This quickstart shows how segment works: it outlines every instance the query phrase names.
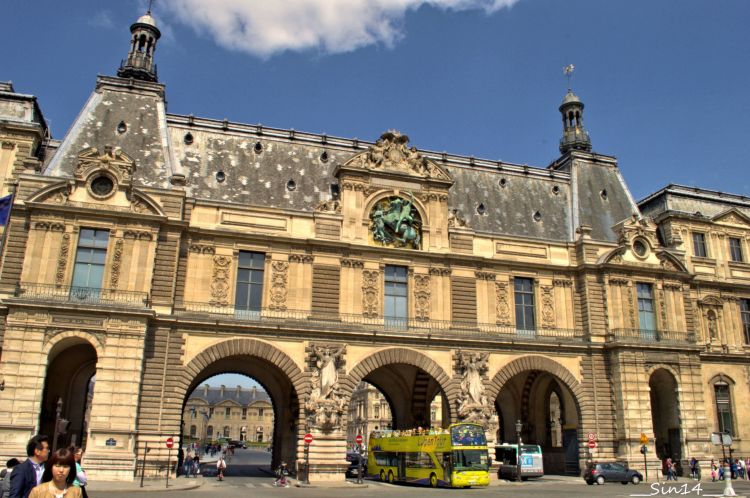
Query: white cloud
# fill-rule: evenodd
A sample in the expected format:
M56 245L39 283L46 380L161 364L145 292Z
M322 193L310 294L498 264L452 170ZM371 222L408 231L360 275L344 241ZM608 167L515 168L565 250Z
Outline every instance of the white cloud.
M328 53L349 52L368 45L377 44L392 46L404 35L403 22L406 12L427 5L443 9L458 10L482 10L489 13L511 6L519 0L210 0L165 0L160 2L161 8L165 8L181 22L213 37L218 44L231 49L243 51L262 57L268 57L287 50L296 51L315 49Z
M100 10L95 13L88 21L89 25L95 27L109 29L114 28L114 24L111 12L107 10Z

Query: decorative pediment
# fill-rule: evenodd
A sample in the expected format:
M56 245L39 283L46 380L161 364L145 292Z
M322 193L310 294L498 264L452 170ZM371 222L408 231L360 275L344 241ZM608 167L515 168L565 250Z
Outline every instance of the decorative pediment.
M698 301L698 304L702 306L715 307L723 307L723 301L717 296L710 295L705 297Z
M732 208L712 217L713 222L750 227L750 217L749 217L737 209L736 208Z
M344 168L359 169L369 171L382 171L448 182L453 182L449 174L434 162L426 158L414 147L408 147L409 137L397 131L387 131L368 150L355 156L345 163Z
M135 161L118 147L105 146L102 151L92 147L82 150L77 157L78 162L74 174L77 180L84 181L88 178L91 173L98 170L104 170L114 175L118 183L123 186L129 186L131 181L132 176L136 168Z
M631 245L635 239L640 237L646 240L651 247L655 249L658 245L658 239L656 234L657 230L657 225L649 218L645 218L634 214L629 218L622 221L613 227L614 232L618 235L618 243Z

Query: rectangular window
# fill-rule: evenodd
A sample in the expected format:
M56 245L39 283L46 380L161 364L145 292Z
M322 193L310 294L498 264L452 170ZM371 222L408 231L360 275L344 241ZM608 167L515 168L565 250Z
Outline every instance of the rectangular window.
M380 407L377 405L375 405L374 408L374 418L378 419L379 417L380 419Z
M729 388L729 385L725 383L718 383L714 385L716 404L718 424L720 432L724 432L733 435L731 400Z
M639 322L642 338L652 340L656 340L656 326L654 308L652 284L644 283L636 283L639 318Z
M101 230L80 228L80 230L73 274L72 286L85 289L100 289L102 286L108 240L109 234L109 230Z
M262 418L264 414L264 410L263 408L259 408L258 411L258 415L261 419Z
M534 291L534 283L533 279L525 278L514 278L514 285L516 328L519 330L530 331L535 330Z
M229 408L225 408L225 418L228 419L230 418L231 414L231 409Z
M745 344L750 345L750 299L740 299L741 316L742 328L743 328Z
M736 262L743 262L743 255L741 243L741 239L737 238L729 238L730 254L731 261Z
M247 418L247 408L243 408L242 411L242 420L246 420Z
M705 235L704 233L697 232L693 232L692 236L693 240L693 244L694 256L704 258L708 257Z
M406 328L408 315L407 300L407 268L399 266L385 266L385 273L384 314L386 326L396 328Z
M246 251L240 251L238 264L235 303L235 311L237 315L241 317L254 318L258 316L262 306L265 254Z

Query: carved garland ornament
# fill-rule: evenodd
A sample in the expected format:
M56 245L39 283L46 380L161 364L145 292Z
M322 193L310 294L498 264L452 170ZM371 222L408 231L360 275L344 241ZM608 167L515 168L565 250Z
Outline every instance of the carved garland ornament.
M542 328L550 329L555 327L555 314L554 307L553 286L541 286L542 302Z
M427 321L430 317L430 297L431 293L430 288L431 277L426 274L414 274L414 287L415 317L417 321Z
M57 264L55 281L57 285L62 285L65 281L65 277L68 258L70 241L70 237L71 237L69 233L64 233L62 238Z
M211 294L211 299L210 304L215 305L224 306L228 305L229 287L229 281L232 258L225 256L214 256L213 261L213 267L212 278L210 286Z
M379 290L380 272L376 270L366 270L362 272L362 283L363 315L367 318L377 318L379 314Z
M269 309L282 311L287 309L286 301L287 295L288 273L289 263L285 261L273 261L271 265L272 269L270 300Z
M510 310L508 300L508 282L495 282L496 300L496 322L498 325L507 326L511 325Z
M118 286L122 260L123 244L123 239L118 239L115 244L113 256L111 273L110 280L110 286L112 290L117 289Z

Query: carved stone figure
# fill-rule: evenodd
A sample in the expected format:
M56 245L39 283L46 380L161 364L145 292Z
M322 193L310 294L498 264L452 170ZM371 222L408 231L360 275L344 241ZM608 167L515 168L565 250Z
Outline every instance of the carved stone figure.
M458 414L462 420L486 424L492 415L492 409L485 394L483 376L487 370L488 353L473 352L463 352L459 351L456 353L458 370L462 374L461 389L458 402Z
M384 245L392 245L396 247L405 247L410 246L419 250L421 243L421 220L418 212L414 206L414 196L412 192L408 200L395 196L379 201L374 207L370 216L372 222L370 227L374 240Z
M313 427L323 430L330 430L338 425L344 412L345 402L343 395L339 392L338 379L338 369L341 365L346 346L323 346L313 345L310 355L313 366L311 380L312 388L305 404L308 420Z

